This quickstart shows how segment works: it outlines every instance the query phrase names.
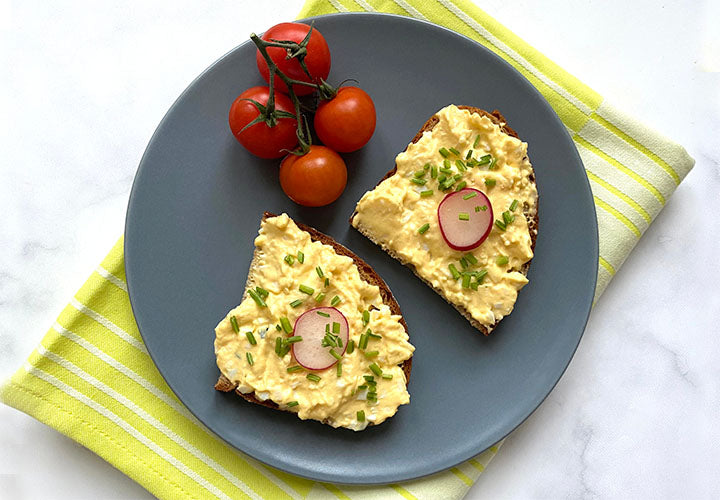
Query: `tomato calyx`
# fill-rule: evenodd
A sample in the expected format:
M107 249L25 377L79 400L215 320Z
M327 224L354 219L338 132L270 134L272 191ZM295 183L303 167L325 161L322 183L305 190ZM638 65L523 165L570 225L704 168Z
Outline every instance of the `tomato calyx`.
M259 114L258 116L242 128L239 133L241 133L255 124L264 122L270 128L276 126L279 118L287 118L296 119L297 117L293 114L276 108L273 100L268 99L268 104L264 105L254 99L244 98L239 100L250 102L258 110Z

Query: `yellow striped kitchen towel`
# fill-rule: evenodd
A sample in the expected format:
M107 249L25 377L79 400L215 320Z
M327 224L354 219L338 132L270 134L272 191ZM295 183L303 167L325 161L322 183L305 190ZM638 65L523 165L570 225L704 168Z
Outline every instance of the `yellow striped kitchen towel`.
M68 305L22 368L0 387L0 400L29 414L89 448L160 498L203 498L306 499L336 498L461 499L497 452L497 446L452 469L419 480L384 486L349 486L318 483L274 470L231 448L212 434L185 409L162 379L148 355L135 324L128 299L121 239ZM565 72L469 2L461 0L312 0L303 8L300 17L343 11L379 11L407 15L447 26L484 44L524 74L546 97L570 131L585 166L596 202L600 241L597 298L694 162L683 149L605 103L599 95Z

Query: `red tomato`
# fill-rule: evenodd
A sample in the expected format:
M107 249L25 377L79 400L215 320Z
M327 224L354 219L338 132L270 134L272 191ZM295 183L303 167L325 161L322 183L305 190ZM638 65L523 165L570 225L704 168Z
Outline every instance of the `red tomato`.
M312 81L304 71L296 58L286 59L287 50L280 47L268 47L267 51L269 56L282 72L291 79L308 82L319 83L321 79L327 79L331 64L331 58L328 46L323 36L317 29L314 28L306 47L307 51L304 61L312 78ZM289 41L300 43L305 37L310 29L308 25L300 23L282 23L272 27L263 34L262 39L266 41L276 40L281 41ZM256 53L256 61L261 75L269 84L269 69L265 60L258 49ZM315 90L309 86L294 84L293 89L297 95L309 95ZM283 80L275 76L275 88L285 92L289 92Z
M286 195L295 202L301 205L314 207L323 206L333 202L341 195L345 188L347 180L347 171L345 163L336 152L324 146L312 145L308 153L301 156L290 154L283 159L280 166L279 177L281 186Z
M329 147L339 152L349 152L357 150L364 146L370 139L374 132L376 124L376 116L374 104L369 95L360 88L349 86L340 88L337 94L333 99L320 102L314 118L314 125L316 133L322 142Z
M293 118L282 117L277 119L277 123L270 128L265 122L256 123L244 130L242 129L261 113L253 103L242 99L252 99L263 105L267 103L270 89L266 86L257 86L244 91L233 103L229 112L229 125L234 136L250 153L262 158L280 158L295 147L298 142L296 133L297 125L297 120ZM276 91L275 96L275 109L294 113L294 107L289 97Z

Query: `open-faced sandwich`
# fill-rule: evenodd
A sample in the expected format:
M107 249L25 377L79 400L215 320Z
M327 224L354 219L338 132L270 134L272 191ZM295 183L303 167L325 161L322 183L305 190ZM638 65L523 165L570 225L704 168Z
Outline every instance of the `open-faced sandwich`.
M351 224L392 256L409 267L486 336L513 310L519 290L528 282L526 275L533 255L538 223L537 206L538 199L533 169L527 155L527 144L521 141L499 112L490 113L474 107L450 105L440 110L427 121L405 150L397 155L395 166L374 189L365 193L351 218Z
M260 228L242 302L216 326L215 354L221 374L215 388L224 392L234 391L248 401L276 409L293 412L301 419L314 419L333 426L361 430L368 425L377 425L396 413L400 405L410 403L407 388L414 348L408 341L407 327L398 305L384 281L361 259L331 238L307 226L296 223L288 216L265 213Z

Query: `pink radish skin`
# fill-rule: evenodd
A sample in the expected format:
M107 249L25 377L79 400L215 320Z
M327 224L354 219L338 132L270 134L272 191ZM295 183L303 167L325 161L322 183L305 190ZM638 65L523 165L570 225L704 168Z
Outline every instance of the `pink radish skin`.
M330 329L332 333L332 322L340 323L340 332L336 334L341 338L343 344L342 348L337 347L333 348L340 355L344 354L349 338L349 326L346 318L339 310L333 307L319 307L308 310L296 319L293 331L293 336L301 336L304 340L292 344L292 353L298 364L309 370L324 370L334 365L338 361L329 353L330 348L321 346L322 341L326 334L325 325L330 323ZM330 315L330 317L321 316L318 312L322 312Z
M462 251L474 249L484 242L492 228L494 218L491 202L484 193L474 188L465 188L459 191L448 194L440 203L437 210L438 222L443 238L452 249ZM466 213L470 216L468 221L458 219L459 213ZM466 200L462 197L471 193L477 194L473 197ZM475 211L476 206L487 206L486 210Z

